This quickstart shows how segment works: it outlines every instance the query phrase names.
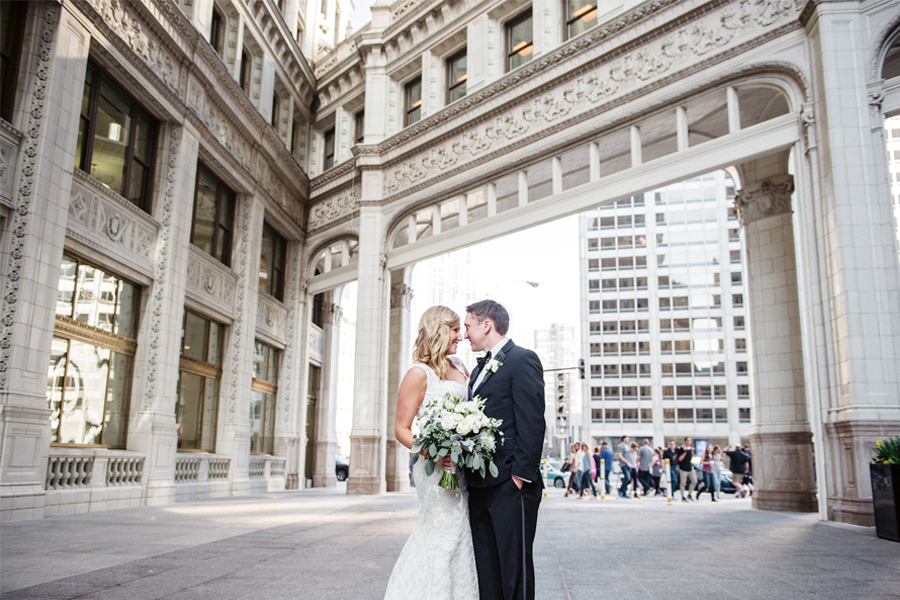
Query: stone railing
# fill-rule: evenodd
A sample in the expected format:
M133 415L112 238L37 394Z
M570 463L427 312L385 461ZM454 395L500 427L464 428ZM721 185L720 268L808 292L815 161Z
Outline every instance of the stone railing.
M143 501L144 491L143 487L145 456L137 452L96 448L51 447L48 459L45 483L46 494L43 515L50 516L140 506Z
M218 457L204 452L198 453L179 453L176 458L175 469L175 484L196 483L202 483L210 481L227 481L231 459Z
M53 447L49 456L45 484L45 490L61 490L141 485L145 456L133 452L121 450L66 448Z

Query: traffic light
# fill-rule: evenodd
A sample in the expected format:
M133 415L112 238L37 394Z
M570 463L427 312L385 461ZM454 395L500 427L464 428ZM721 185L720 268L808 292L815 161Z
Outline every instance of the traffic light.
M584 359L580 359L579 364L579 375L582 380L586 378L585 369L585 363Z

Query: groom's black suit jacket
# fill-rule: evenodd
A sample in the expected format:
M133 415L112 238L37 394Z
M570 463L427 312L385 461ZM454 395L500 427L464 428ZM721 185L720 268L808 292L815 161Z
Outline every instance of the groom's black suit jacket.
M480 387L471 391L473 395L486 399L484 411L487 417L503 420L500 430L504 437L502 444L499 435L494 460L499 472L495 479L487 469L483 479L479 472L468 472L466 478L468 485L476 487L490 487L509 481L512 475L541 485L540 463L545 433L545 407L543 369L538 357L533 351L518 347L510 339L497 354L502 365L483 382ZM470 381L474 383L479 375L478 368L472 373Z

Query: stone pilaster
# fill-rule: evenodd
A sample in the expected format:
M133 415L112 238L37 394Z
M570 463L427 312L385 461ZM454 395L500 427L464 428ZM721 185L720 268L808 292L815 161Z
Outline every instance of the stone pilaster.
M390 325L390 345L388 355L388 402L386 454L386 491L403 491L409 488L409 450L396 439L394 428L396 418L397 398L400 383L409 365L411 352L410 343L410 312L413 290L407 283L411 274L411 268L396 269L391 274Z
M298 489L300 480L300 453L302 445L300 438L300 420L305 411L306 394L304 388L306 365L306 340L307 306L306 281L302 279L302 243L293 241L288 248L289 269L286 283L287 329L285 350L279 377L277 413L278 417L275 428L274 451L276 455L285 457L285 489Z
M847 78L850 72L870 72L870 43L865 32L870 16L861 14L859 5L844 2L816 4L805 24L810 51L811 108L808 129L819 150L809 154L811 175L816 194L809 201L816 228L815 237L810 236L810 255L818 256L821 297L814 297L809 310L823 326L816 367L827 457L825 468L828 519L864 525L874 524L868 463L875 439L900 434L900 270L897 259L897 241L886 175L884 142L881 135L881 91L876 84L867 87L867 78Z
M216 453L232 459L232 489L234 493L246 493L250 487L249 473L250 441L249 412L252 382L252 374L258 302L259 269L265 208L264 202L256 196L244 196L236 212L238 241L234 248L232 267L238 276L234 304L234 321L224 349L223 373L219 404L216 446Z
M0 521L27 519L43 516L45 479L50 435L47 378L60 266L67 224L78 121L78 114L56 110L59 105L78 106L81 99L90 38L86 30L55 2L31 3L22 53L20 80L24 86L12 124L23 134L18 150L12 201L14 206L4 238L2 293L2 318L0 322L0 505Z
M340 326L343 309L337 304L332 302L325 306L326 319L323 327L325 336L325 352L322 375L323 381L322 395L318 402L317 411L315 462L313 481L314 487L328 487L336 485L335 466L335 456L337 445L335 426L336 422L337 390L340 360ZM339 299L340 288L329 293L332 300Z
M794 190L793 177L783 172L755 182L743 182L735 201L746 236L752 368L752 415L751 442L755 483L753 506L760 509L811 512L816 510L815 482L812 463L813 451L807 412L797 279L791 209L791 196ZM776 171L787 162L771 156L742 166L742 176Z
M148 504L164 504L173 501L175 495L174 474L178 439L175 419L179 364L179 352L186 283L183 274L187 271L192 203L180 200L193 197L200 137L192 128L173 125L166 126L162 134L166 140L162 172L157 179L157 193L154 203L154 217L162 224L155 251L154 280L149 289L147 304L148 318L142 319L138 337L147 342L138 345L135 365L145 365L143 369L135 369L134 393L131 402L131 420L129 424L128 449L145 453L146 500Z
M353 414L351 442L350 472L347 491L351 494L373 494L385 491L384 469L387 397L386 399L388 311L387 307L389 282L385 276L383 259L384 219L380 207L363 205L360 208L360 225L358 279L358 305ZM364 178L364 191L368 187Z

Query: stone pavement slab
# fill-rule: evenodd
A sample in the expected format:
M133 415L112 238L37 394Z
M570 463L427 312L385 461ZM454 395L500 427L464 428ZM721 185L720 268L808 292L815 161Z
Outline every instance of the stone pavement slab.
M370 497L345 495L342 488L288 492L5 523L0 530L0 585L2 600L31 599L144 600L220 600L339 599L381 600L395 560L416 522L415 492ZM684 600L900 599L900 544L877 539L872 529L817 522L815 515L753 511L748 498L668 505L664 499L590 501L567 499L552 488L542 504L535 548L536 600Z

